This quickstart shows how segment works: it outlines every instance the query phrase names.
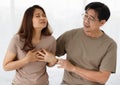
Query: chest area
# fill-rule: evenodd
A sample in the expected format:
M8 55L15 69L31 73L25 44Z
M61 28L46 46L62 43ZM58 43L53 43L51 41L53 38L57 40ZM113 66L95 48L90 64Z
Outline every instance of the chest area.
M87 65L85 64L90 65L95 65L96 67L99 66L100 63L107 51L108 47L104 42L94 41L87 41L83 39L75 39L77 38L73 39L75 38L71 39L68 43L67 42L66 49L68 59L72 61L73 63L81 65Z

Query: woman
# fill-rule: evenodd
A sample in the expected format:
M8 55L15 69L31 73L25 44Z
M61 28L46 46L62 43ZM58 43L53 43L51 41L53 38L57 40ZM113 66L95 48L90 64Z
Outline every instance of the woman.
M48 79L48 75L46 71L46 65L51 66L52 66L52 63L48 63L42 62L40 58L38 58L38 50L44 49L48 50L53 53L55 53L56 47L56 42L54 37L50 35L52 34L49 28L49 26L45 12L43 8L37 5L34 5L26 10L25 12L21 26L19 30L14 36L11 41L7 50L3 64L3 66L4 70L8 71L12 70L16 70L16 73L14 78L12 82L13 85L48 85L49 83Z

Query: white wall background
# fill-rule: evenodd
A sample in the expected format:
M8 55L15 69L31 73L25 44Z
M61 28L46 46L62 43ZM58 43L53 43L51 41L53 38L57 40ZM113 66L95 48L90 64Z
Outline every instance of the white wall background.
M107 85L120 85L120 71L119 66L120 68L120 60L119 55L120 57L120 8L119 10L120 6L119 7L120 0L0 0L1 1L0 6L0 85L10 85L11 81L14 76L14 71L10 71L6 72L2 69L2 65L6 50L10 40L11 40L11 38L18 30L20 26L23 15L25 10L29 7L35 4L37 4L41 6L45 9L48 19L48 20L50 24L53 29L53 34L55 37L56 38L66 31L75 28L82 27L82 19L81 15L84 11L84 6L90 2L93 1L99 1L103 2L108 5L111 11L111 16L109 20L101 29L102 29L117 42L118 48L117 69L116 73L111 75L110 79L108 80ZM63 71L62 69L59 69L55 66L51 68L48 68L48 72L50 77L50 85L59 85L62 79Z

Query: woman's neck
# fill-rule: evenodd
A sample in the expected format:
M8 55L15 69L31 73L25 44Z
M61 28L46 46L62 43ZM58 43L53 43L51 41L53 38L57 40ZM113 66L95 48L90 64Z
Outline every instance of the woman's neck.
M33 33L32 42L34 44L38 44L40 42L42 34L41 36L41 32L37 32L39 31Z

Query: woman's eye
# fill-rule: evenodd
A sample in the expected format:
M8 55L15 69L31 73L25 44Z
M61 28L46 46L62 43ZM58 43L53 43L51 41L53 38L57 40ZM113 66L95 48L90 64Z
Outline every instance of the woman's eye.
M35 17L39 17L41 16L37 16Z

